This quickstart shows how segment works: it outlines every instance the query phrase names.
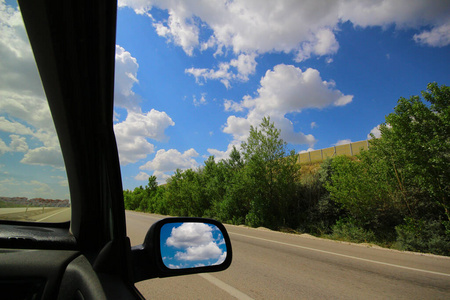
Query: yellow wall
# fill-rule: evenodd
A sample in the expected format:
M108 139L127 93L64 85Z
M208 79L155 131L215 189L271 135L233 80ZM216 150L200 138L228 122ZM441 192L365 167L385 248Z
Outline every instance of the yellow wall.
M341 155L353 156L360 153L361 149L368 150L369 146L369 140L354 142L349 144L341 145L323 149L308 152L299 154L299 163L319 162L324 160L328 157L332 157L336 156Z

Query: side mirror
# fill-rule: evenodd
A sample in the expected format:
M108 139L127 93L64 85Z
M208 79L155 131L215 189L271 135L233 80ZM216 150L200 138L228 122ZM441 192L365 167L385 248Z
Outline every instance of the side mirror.
M232 251L230 239L224 226L216 220L199 218L167 218L154 223L149 230L142 245L132 247L132 251L134 282L157 277L166 277L207 272L215 272L227 269L232 262Z

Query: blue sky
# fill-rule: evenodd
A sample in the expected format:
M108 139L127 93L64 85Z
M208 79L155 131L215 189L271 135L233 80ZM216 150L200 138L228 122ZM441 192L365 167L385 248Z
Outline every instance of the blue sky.
M298 152L329 147L337 144L365 140L394 108L399 97L418 95L430 81L450 85L450 1L417 1L397 0L375 1L181 1L119 0L116 49L115 130L120 154L124 190L147 184L147 177L154 174L162 184L176 169L197 168L212 154L218 159L227 158L233 145L239 146L247 137L250 125L258 126L263 116L270 116L291 148ZM20 17L14 2L1 0L0 9L0 174L0 195L13 195L19 186L22 194L46 196L52 193L60 198L67 197L64 169L48 110Z

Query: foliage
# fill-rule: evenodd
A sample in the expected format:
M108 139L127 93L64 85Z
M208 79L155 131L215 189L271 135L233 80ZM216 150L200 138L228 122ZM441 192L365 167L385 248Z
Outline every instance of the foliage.
M450 94L450 88L446 86L439 87L436 83L428 84L428 91L422 92L422 96L429 104L423 102L418 96L414 96L409 99L400 98L394 112L386 116L386 123L381 126L382 138L372 141L373 152L387 160L396 175L396 181L406 201L408 197L417 199L417 203L411 203L412 214L423 213L420 208L431 209L429 205L439 205L449 221L450 219Z
M299 228L302 231L312 233L320 236L330 234L332 233L332 226L341 218L345 217L347 213L342 207L342 205L331 199L330 194L324 186L331 180L332 170L332 160L330 157L320 164L319 168L312 168L308 166L302 166L301 173L300 195L296 198L303 204L302 215Z
M253 194L250 204L250 210L246 218L246 223L251 226L265 226L271 228L275 228L281 226L285 226L292 221L295 216L290 215L294 192L296 188L296 176L299 169L297 162L297 157L293 151L287 156L287 143L280 138L280 130L276 129L273 123L270 122L270 118L264 117L259 127L259 129L251 126L248 141L241 144L245 166L245 172L246 186Z
M348 219L344 219L337 221L335 225L332 228L333 232L331 236L335 239L340 240L359 243L366 242L364 243L372 242L376 240L374 233L369 230L364 229L358 226L356 220L349 218Z
M397 243L397 247L403 250L425 252L429 252L442 255L450 256L450 235L444 232L444 229L440 221L431 221L417 220L410 218L406 218L405 223L396 227L397 235L398 233Z
M336 157L332 162L333 173L330 182L325 185L333 200L341 204L343 208L347 210L349 215L353 218L355 225L364 228L373 232L381 239L395 239L395 227L402 222L402 212L404 209L394 183L392 172L388 167L383 159L378 159L372 155L372 152L363 152L357 161L345 156Z
M9 208L22 207L26 207L23 205L10 203L0 200L0 208Z
M342 204L359 227L374 232L378 240L397 241L403 248L438 253L436 249L444 245L448 239L450 219L449 211L450 147L450 91L448 87L428 84L428 91L422 93L423 98L429 103L424 103L420 97L400 98L394 112L386 116L386 122L380 128L381 138L372 140L370 150L362 152L357 160L341 156L333 159L331 181L325 185L333 200Z

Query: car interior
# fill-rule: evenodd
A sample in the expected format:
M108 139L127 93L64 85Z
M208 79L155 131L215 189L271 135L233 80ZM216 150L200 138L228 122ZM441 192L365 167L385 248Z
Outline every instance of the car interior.
M217 221L195 218L166 218L154 224L141 245L131 248L127 235L121 176L117 147L113 129L114 75L117 2L113 0L82 1L19 0L19 5L59 139L69 183L71 204L71 221L62 223L0 221L0 287L2 299L136 299L143 298L133 284L146 279L225 270L231 263L232 253L230 239L223 225ZM196 268L172 269L163 262L161 253L162 229L166 224L185 224L203 224L217 227L223 237L226 248L226 259L219 263Z

